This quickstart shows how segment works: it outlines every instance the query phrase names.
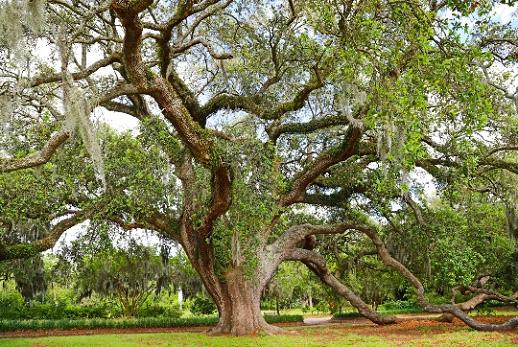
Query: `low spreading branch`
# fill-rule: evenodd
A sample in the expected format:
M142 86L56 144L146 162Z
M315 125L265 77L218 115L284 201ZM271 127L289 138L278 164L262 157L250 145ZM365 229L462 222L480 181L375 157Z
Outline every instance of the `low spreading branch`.
M0 261L16 259L26 259L36 255L37 254L52 248L63 234L72 227L81 223L88 219L93 212L89 210L87 211L78 212L72 216L57 223L44 238L28 243L22 243L7 245L0 243Z
M331 274L326 265L325 259L319 254L313 251L299 248L295 248L287 252L283 260L295 260L300 261L303 263L312 271L326 284L335 290L340 295L346 299L357 309L359 313L373 322L380 325L393 324L400 322L399 318L392 316L383 316L374 311L358 296L349 288L340 282L336 277Z

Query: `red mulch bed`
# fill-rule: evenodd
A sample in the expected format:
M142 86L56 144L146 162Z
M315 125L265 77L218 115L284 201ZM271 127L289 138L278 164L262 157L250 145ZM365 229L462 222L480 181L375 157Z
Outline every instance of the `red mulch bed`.
M334 320L332 325L329 325L325 328L333 330L333 333L342 334L352 333L360 335L377 336L401 335L410 337L415 336L420 336L424 334L439 334L451 331L456 331L470 329L461 320L456 319L451 323L440 322L435 320L427 320L422 317L417 320L412 320L410 315L403 315L409 319L393 325L379 326L364 318L345 318L338 321ZM489 316L487 317L475 317L478 321L486 323L498 324L503 323L514 316ZM516 335L518 340L518 329L499 331L501 333ZM321 334L322 332L317 329L315 329L308 334Z

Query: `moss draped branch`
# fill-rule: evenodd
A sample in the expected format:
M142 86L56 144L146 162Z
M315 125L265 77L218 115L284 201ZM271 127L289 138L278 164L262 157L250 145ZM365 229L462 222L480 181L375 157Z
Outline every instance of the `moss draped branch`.
M10 172L23 169L35 167L44 164L48 162L59 147L69 139L71 135L69 131L60 131L52 136L42 149L36 153L28 156L24 158L8 159L0 159L0 173L5 172Z
M28 243L21 243L9 245L1 244L0 242L0 261L15 259L25 259L34 256L39 253L52 248L56 243L64 232L88 219L93 212L89 210L90 211L84 211L78 212L73 216L58 222L49 232L44 238Z

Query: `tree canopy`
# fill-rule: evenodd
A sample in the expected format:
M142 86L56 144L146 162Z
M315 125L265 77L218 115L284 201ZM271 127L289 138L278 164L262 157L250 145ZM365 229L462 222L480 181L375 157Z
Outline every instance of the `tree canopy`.
M300 261L368 318L379 324L398 323L397 317L383 317L372 311L343 278L328 268L333 254L342 257L356 244L368 244L364 251L377 256L378 263L395 271L414 287L417 300L427 311L452 314L473 328L488 330L517 326L518 317L498 326L481 323L466 315L462 304L431 304L425 296L425 285L451 289L458 286L479 298L512 301L517 297L516 285L503 277L518 252L506 235L517 236L516 203L518 93L513 92L518 44L515 26L494 20L494 10L515 1L432 1L339 0L335 1L145 0L29 0L0 2L0 116L3 120L0 135L0 260L26 258L53 247L64 232L85 221L117 226L121 233L145 228L180 244L218 308L220 322L213 333L250 334L258 331L277 332L261 317L259 305L262 293L282 261ZM120 133L112 128L131 118L138 122L138 130ZM422 259L408 259L404 248L410 245L423 249ZM488 275L495 284L492 288L471 285L479 276ZM436 262L451 262L452 269L440 273ZM424 266L429 278L418 279L419 266ZM500 219L493 230L485 218ZM499 287L511 292L507 296L493 291ZM93 121L102 112L107 124ZM329 252L336 245L343 245L340 252ZM436 196L435 207L430 185Z

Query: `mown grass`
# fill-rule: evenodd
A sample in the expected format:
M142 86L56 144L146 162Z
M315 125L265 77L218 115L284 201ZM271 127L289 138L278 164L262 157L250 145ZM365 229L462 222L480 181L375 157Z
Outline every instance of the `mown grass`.
M409 346L475 346L479 347L490 346L515 346L511 340L513 335L506 334L465 331L448 332L430 335L423 333L423 336L394 335L378 336L369 336L353 334L336 334L323 329L321 334L309 334L299 329L297 335L268 336L260 337L210 337L200 333L173 333L106 335L33 338L0 339L0 347L23 347L27 346L50 347L95 347L116 346L125 347L148 346L186 346L199 347L203 346L226 347L260 347L299 346L308 347L325 346L329 347L348 346L373 346L386 347L402 345Z

